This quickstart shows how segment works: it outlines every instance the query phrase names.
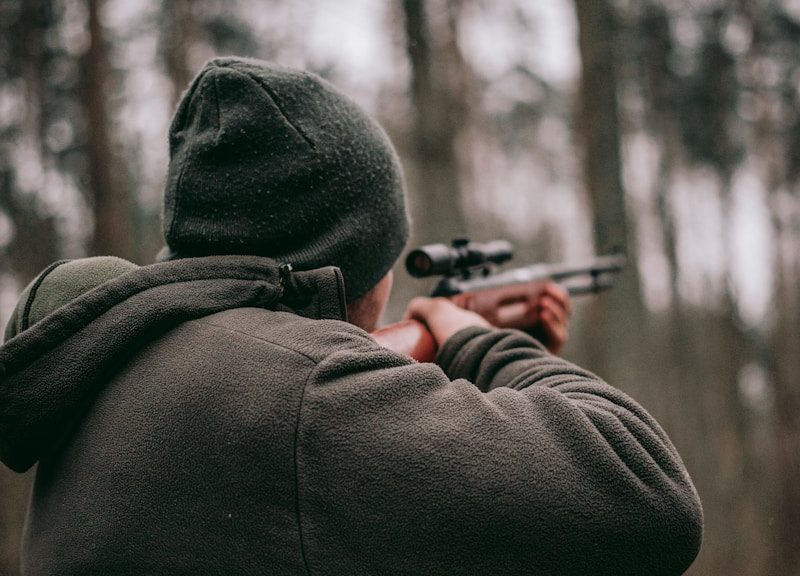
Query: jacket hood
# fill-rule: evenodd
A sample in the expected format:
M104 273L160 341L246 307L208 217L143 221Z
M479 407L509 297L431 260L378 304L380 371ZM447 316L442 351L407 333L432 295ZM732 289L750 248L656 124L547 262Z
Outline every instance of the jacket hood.
M63 260L55 262L43 270L22 292L11 318L7 323L4 340L6 342L42 319L58 308L68 303L82 294L126 272L138 268L135 264L117 257L92 257L76 260Z
M305 317L346 320L344 285L339 268L330 267L296 273L270 259L256 256L212 256L177 260L142 267L116 258L97 258L60 262L50 266L25 289L6 331L7 342L0 348L0 460L13 470L23 472L66 439L75 424L109 379L140 349L183 322L234 308L253 307L292 312Z

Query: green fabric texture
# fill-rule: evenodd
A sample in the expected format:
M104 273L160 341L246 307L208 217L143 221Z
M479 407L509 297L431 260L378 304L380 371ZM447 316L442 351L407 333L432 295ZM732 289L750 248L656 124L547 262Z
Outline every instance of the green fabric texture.
M313 74L257 60L231 57L210 60L182 97L170 128L170 160L165 195L163 229L167 247L158 255L160 260L219 254L246 254L264 256L292 264L297 271L337 265L343 272L349 303L365 293L387 273L405 246L408 234L408 220L404 201L403 180L397 156L385 133L360 107L325 80Z
M100 285L109 280L136 268L135 264L116 257L105 256L73 260L58 261L49 266L32 281L24 290L11 317L6 326L4 340L7 341L39 321L58 308L66 304L82 294Z

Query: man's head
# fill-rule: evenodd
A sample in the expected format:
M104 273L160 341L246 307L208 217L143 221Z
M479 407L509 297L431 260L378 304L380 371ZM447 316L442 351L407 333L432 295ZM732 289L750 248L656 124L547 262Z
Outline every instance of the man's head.
M404 247L409 231L404 201L402 175L395 151L383 131L357 105L326 81L312 74L252 59L221 58L212 60L203 68L182 98L170 128L170 163L166 188L163 224L166 247L158 257L164 259L219 254L250 254L268 256L300 270L332 265L342 268L349 304L368 292L384 278Z

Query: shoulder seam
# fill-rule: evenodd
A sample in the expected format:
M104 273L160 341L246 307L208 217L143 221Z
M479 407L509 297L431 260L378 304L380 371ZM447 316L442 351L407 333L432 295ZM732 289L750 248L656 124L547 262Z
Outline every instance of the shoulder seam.
M222 330L243 336L261 342L270 344L296 354L305 358L316 366L320 361L301 351L286 346L278 342L254 335L247 332L226 326L221 325L210 321L206 318L200 318L193 321Z
M308 383L314 372L310 369L303 383L295 424L293 453L294 465L294 478L296 499L295 512L298 530L300 554L306 574L310 575L311 571L308 560L303 530L300 497L299 462L298 458L299 444L299 437L304 401ZM202 318L195 321L207 326L246 337L261 342L273 345L303 357L316 366L320 363L304 353L267 339L239 330L217 324Z
M300 475L298 454L300 447L299 436L303 409L308 382L314 371L310 371L303 383L295 426L294 441L294 474L296 501L296 507L295 511L297 520L300 549L301 558L307 574L311 575L311 570L308 562L306 546L303 530L300 499Z

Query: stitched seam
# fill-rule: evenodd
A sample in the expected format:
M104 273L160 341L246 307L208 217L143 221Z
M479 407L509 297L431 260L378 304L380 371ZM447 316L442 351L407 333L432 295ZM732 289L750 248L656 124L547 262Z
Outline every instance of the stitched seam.
M214 327L218 329L244 336L257 341L270 344L303 357L315 365L319 364L318 360L302 352L271 340L264 338L239 330L225 326L220 325L210 321L205 318L194 319L194 322Z
M221 139L222 126L221 125L220 101L218 87L219 76L215 74L214 79L214 92L216 108L217 118L217 136Z
M193 147L189 147L185 153L180 171L175 186L175 203L173 209L173 214L168 227L165 228L165 238L173 232L178 216L179 209L181 202L181 195L179 193ZM195 97L195 93L200 84L200 79L197 79L192 85L189 93L184 95L187 107L183 119L184 123L188 121L189 111L191 104L191 100ZM219 129L219 103L217 98L218 131ZM215 99L216 97L216 78L214 79L215 91Z
M273 89L258 79L253 78L262 88L285 120L306 142L313 150L316 150L316 145L305 133L300 126L291 120L285 112L283 108L280 104L277 95L273 90Z
M189 284L197 282L222 281L229 280L251 282L261 282L269 284L268 280L256 277L232 275L230 276L218 275L209 275L186 279L171 280L162 282L131 292L126 291L114 298L112 302L108 303L96 311L98 316L103 314L127 300L137 295L140 295L167 286L185 284ZM72 301L77 300L82 297L79 297Z
M295 425L293 450L294 454L294 475L296 499L295 509L298 531L301 558L307 574L311 575L311 570L308 562L306 548L304 539L301 515L299 469L298 457L300 424L303 406L308 383L314 371L310 370L303 384ZM318 365L317 361L302 352L272 341L238 330L216 324L205 319L199 319L194 322L246 337L259 342L270 344L309 360L314 365Z
M175 226L178 219L178 214L181 201L181 196L180 191L182 183L187 166L190 154L190 150L186 150L180 171L175 186L175 200L172 217L168 226L165 231L165 239L168 246L169 244L167 237L173 234L175 230Z
M41 273L32 287L28 298L25 304L21 321L20 330L21 331L27 330L29 326L29 317L33 302L39 288L48 275L57 267L70 261L66 259L55 262L50 265Z
M299 469L298 455L299 449L299 437L303 407L308 383L314 371L310 371L304 382L297 415L294 438L294 471L295 475L296 513L300 543L300 552L307 575L312 573L309 565L303 531L302 519L301 515Z

